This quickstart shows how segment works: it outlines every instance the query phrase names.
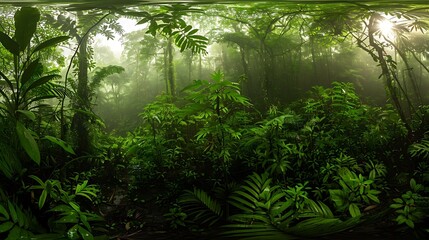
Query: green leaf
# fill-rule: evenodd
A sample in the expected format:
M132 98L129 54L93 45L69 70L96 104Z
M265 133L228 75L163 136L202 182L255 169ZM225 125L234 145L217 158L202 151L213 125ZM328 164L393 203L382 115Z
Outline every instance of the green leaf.
M390 208L399 209L397 208L401 208L404 206L401 204L392 204L391 203Z
M89 224L87 216L83 214L81 214L80 217L81 222L82 222L87 229L90 230L91 228L90 224Z
M414 228L414 222L412 220L408 219L406 221L405 219L405 223L411 228Z
M92 234L84 228L80 226L79 226L78 230L84 240L93 240L94 238Z
M33 121L37 120L36 119L36 115L32 112L27 110L18 110L15 112L18 112L22 114L28 118L29 119Z
M63 205L59 205L49 210L49 211L54 212L73 212L73 208L72 208L69 206L62 204Z
M75 211L80 212L80 208L78 204L74 202L69 202L69 204Z
M414 190L416 186L416 182L414 178L413 177L410 181L410 185L411 189L413 189Z
M136 25L140 25L148 22L152 19L148 18L143 18L143 19L137 22Z
M36 142L31 133L22 123L18 121L16 124L16 129L21 145L32 160L39 165L40 165L40 153L39 148Z
M71 145L60 139L52 136L44 136L46 137L42 138L50 141L55 144L56 144L62 148L62 149L71 154L75 154L75 153Z
M26 68L23 73L21 77L21 84L23 85L30 80L32 76L33 76L37 69L37 68L41 67L41 65L39 61L39 59L35 59L37 60L32 61Z
M0 41L2 44L6 49L7 50L14 55L19 55L19 46L17 42L16 42L12 39L6 34L0 31Z
M8 212L2 204L0 204L0 214L2 214L8 221L10 217Z
M2 223L0 226L0 233L6 232L10 230L14 225L12 222L4 222L6 223Z
M64 41L66 41L71 38L68 36L58 36L60 37L55 37L47 40L41 43L34 48L33 53L37 52L43 49L50 47L52 47Z
M42 209L45 203L48 193L47 189L44 189L42 192L41 196L39 198L39 204L38 202L39 209Z
M193 26L189 25L187 26L182 30L185 32L187 32L191 30L193 28L191 27Z
M27 215L20 209L22 208L16 208L16 211L18 219L18 224L20 228L24 227L26 219L27 219Z
M198 29L194 29L187 33L188 35L192 35L196 33L197 31L198 33Z
M349 205L349 211L352 217L357 217L361 215L361 213L358 206L355 204L353 203Z
M15 34L14 38L17 42L19 46L19 51L24 51L28 46L36 30L38 23L40 19L40 13L38 9L33 7L23 7L17 11L14 16L15 24Z
M54 222L65 224L66 223L78 223L79 221L78 214L75 212L70 212L69 215L64 216L58 220Z
M371 194L367 194L367 197L371 199L373 201L377 203L380 203L380 201L377 196Z
M61 78L61 75L59 75L53 74L55 75L50 75L44 76L35 81L31 83L29 87L27 88L26 89L25 93L26 93L31 90L39 86L44 84L53 79Z
M8 201L8 204L9 212L11 216L13 222L16 223L18 221L18 217L14 206L12 203L13 202Z
M6 239L6 240L10 240L25 239L25 235L29 235L27 234L25 234L21 228L17 226L14 226L10 231L7 238Z
M32 175L28 176L37 182L44 188L45 187L45 183L38 177L34 175Z

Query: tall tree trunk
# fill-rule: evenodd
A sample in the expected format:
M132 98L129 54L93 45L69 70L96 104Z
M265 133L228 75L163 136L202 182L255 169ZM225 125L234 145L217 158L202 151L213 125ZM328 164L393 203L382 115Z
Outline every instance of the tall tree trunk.
M246 82L249 83L250 81L249 67L248 64L246 57L246 53L243 47L240 46L239 50L240 52L242 65L245 78L242 82L241 80L241 90L243 93L244 94L248 94L248 92L246 86L248 86L249 85L244 83Z
M170 90L170 93L173 97L173 99L176 95L176 81L174 72L173 59L173 41L171 36L168 40L167 50L168 54L168 78Z
M193 56L193 52L190 52L188 58L189 56L188 61L188 82L191 82L192 80L192 70Z
M166 94L170 94L170 89L169 84L168 73L169 69L168 64L168 43L166 49L164 49L164 57L163 62L164 60L164 66L163 68L164 72L164 76L165 86Z
M384 76L387 88L389 92L390 97L392 100L397 111L409 134L412 133L412 129L401 105L399 96L398 96L396 87L394 85L395 80L389 68L387 61L384 56L384 50L382 46L378 45L375 41L374 37L376 30L377 25L376 20L377 15L373 14L369 19L368 32L368 37L370 46L376 51L376 55L381 67L382 71L382 75Z
M88 65L87 50L88 38L85 36L81 41L78 58L78 74L77 95L77 99L75 103L75 109L77 110L73 117L73 123L72 123L76 138L77 150L79 155L86 154L90 152L90 140L88 122L89 118L87 112L91 111L90 110L90 104L88 84Z
M313 81L316 81L316 79L318 76L318 72L316 59L316 55L314 43L314 37L312 36L310 36L310 42L311 54L313 69L313 73L314 77Z

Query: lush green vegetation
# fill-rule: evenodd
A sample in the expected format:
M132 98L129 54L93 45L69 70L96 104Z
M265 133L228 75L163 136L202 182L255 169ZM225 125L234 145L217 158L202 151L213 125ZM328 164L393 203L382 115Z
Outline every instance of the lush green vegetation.
M297 239L327 236L334 238L373 233L386 239L397 235L409 239L426 239L429 233L429 97L426 90L429 84L428 52L429 7L425 5L360 3L352 4L301 4L250 3L231 5L171 5L113 8L108 12L90 5L78 5L67 9L42 7L2 7L0 27L0 239L156 239L155 233L178 238L209 239ZM101 36L110 40L122 35L124 48L121 61L107 48L96 43ZM141 29L128 32L119 22L125 18L134 19Z

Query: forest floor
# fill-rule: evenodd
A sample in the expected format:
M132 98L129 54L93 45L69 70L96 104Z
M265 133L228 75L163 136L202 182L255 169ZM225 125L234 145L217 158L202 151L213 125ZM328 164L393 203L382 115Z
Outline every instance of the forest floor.
M114 203L109 210L108 217L111 222L121 222L125 225L129 224L135 227L125 226L126 231L116 235L113 239L118 240L213 240L222 239L217 233L216 229L209 232L188 230L183 227L175 230L170 227L170 224L164 216L165 212L172 206L160 203L158 197L164 190L158 186L151 186L139 196L141 203L134 203L128 199L138 196L127 196L126 190L122 188L116 189L115 193L112 197ZM412 235L397 231L398 226L391 222L381 221L377 222L365 223L349 230L328 236L317 238L323 240L361 240L365 239L378 240L408 240L417 239Z

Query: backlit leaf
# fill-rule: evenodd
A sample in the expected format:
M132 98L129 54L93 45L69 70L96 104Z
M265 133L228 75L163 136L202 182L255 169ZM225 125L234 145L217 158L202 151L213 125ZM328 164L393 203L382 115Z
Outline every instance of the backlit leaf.
M15 55L19 55L19 46L17 42L16 42L12 39L6 34L0 31L0 41L5 48L11 53Z
M45 41L41 43L37 46L34 48L33 53L34 53L43 49L50 47L52 47L60 43L69 39L71 37L67 36L60 36L58 37L52 38Z

